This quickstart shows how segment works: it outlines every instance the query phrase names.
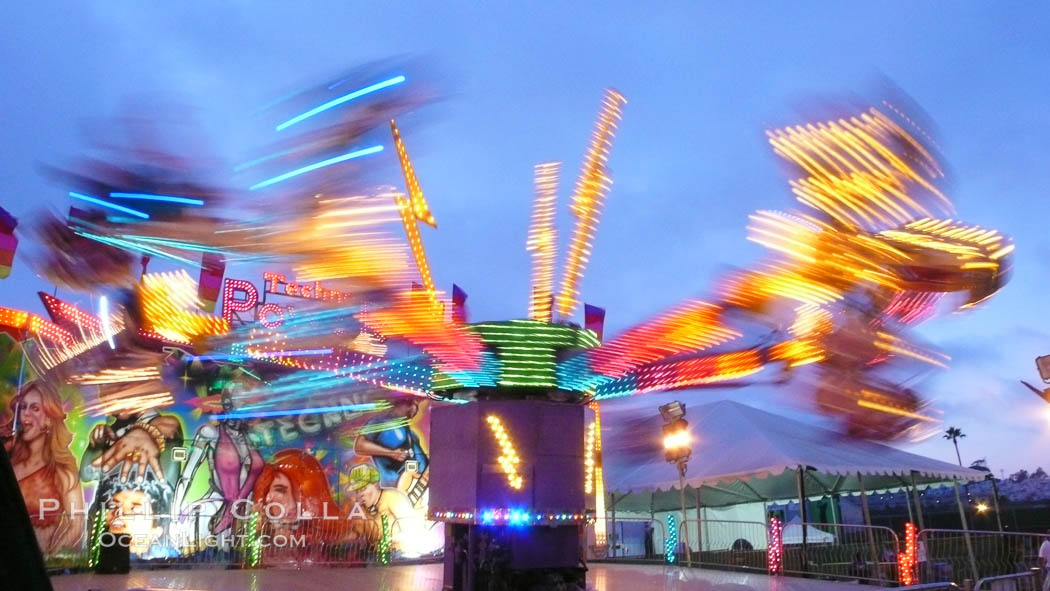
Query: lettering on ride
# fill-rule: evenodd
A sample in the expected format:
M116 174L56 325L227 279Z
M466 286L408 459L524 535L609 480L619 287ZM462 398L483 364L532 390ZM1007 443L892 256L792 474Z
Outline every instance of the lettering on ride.
M326 288L318 281L308 283L286 282L286 275L270 272L263 272L265 293L308 299L338 302L342 302L350 300L350 294L339 290Z
M294 312L294 306L261 301L257 287L250 281L228 278L224 282L221 306L223 317L229 321L242 320L240 313L251 314L253 319L267 328L276 328L282 325L286 317L291 316ZM264 294L280 295L280 296L339 303L351 301L351 294L340 290L327 288L318 281L310 282L288 282L284 274L266 271L263 275Z

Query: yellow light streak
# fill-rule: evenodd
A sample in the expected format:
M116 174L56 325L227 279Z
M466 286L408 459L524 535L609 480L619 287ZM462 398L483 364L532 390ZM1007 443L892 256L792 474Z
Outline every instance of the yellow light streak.
M927 422L936 422L936 419L928 416L875 402L861 399L857 401L858 406L887 413L911 418ZM861 392L872 394L870 391L864 390Z
M486 419L501 451L501 455L496 459L507 478L508 485L515 490L520 490L523 486L523 476L517 471L521 461L515 450L514 446L499 417L490 414Z
M577 220L569 246L559 295L557 299L557 312L564 317L570 317L578 304L579 285L589 260L605 196L612 181L607 175L606 162L626 100L620 92L610 89L606 91L587 155L575 188L571 210Z
M554 269L557 250L557 240L554 222L560 162L548 162L534 166L534 176L535 198L532 220L527 240L526 249L532 253L533 266L532 275L532 291L530 295L530 319L550 323L552 319L552 296L554 288Z
M430 210L419 183L395 122L391 120L390 125L401 168L405 179L413 216L418 220L436 229L436 221Z

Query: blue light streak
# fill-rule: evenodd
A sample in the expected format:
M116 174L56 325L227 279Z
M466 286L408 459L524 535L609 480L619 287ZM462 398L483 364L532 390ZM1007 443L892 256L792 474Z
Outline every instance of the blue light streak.
M251 412L238 412L218 414L211 415L211 418L215 420L244 419L263 418L283 416L297 416L307 414L318 414L334 412L352 411L357 412L371 410L376 410L382 403L374 403L365 403L307 408L263 411Z
M400 75L395 77L376 83L352 92L327 102L288 120L276 126L276 131L281 131L291 126L308 118L352 100L395 85L403 83L406 79L404 75Z
M193 261L167 252L162 250L145 245L122 239L103 236L81 231L74 232L80 236L119 248L145 254L154 255L166 259L179 262L199 268L199 264Z
M95 197L72 191L68 195L73 198L118 211L144 219L151 219L147 213L109 202Z
M165 239L148 236L124 234L120 237L131 241L160 245L200 252L208 252L218 254L228 254L221 249L182 241Z
M250 187L250 190L255 190L266 187L299 175L356 158L380 152L384 149L382 145L378 145L351 152L302 167L266 180L258 183Z
M307 356L328 355L334 351L330 348L318 349L300 350L258 353L251 353L250 356L254 358L275 358L294 357Z
M106 295L101 295L99 301L99 315L101 322L103 333L111 350L115 348L115 344L111 322L108 298Z
M200 206L204 204L203 200L189 197L162 195L139 193L113 192L109 194L110 198L143 200L184 204Z
M294 350L291 351L237 354L215 354L195 356L190 357L192 361L226 361L224 360L239 361L244 360L246 357L258 359L293 357L326 355L330 354L334 351L330 348L326 349Z
M234 172L240 172L246 169L273 159L291 154L299 150L298 146L266 155L238 165L234 168ZM307 147L318 144L320 142L313 142L315 143L307 144Z

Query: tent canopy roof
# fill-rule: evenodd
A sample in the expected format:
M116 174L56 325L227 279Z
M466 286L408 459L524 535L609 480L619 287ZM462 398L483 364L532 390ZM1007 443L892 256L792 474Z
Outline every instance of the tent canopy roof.
M862 487L868 491L892 489L911 484L926 485L956 480L968 481L985 479L986 473L913 454L877 442L850 440L837 433L727 400L689 408L687 417L693 437L693 450L686 477L688 506L696 506L696 488L700 488L703 505L712 507L798 498L797 478L799 466L804 468L806 496L857 493ZM655 494L636 495L624 505L617 503L617 510L658 511L679 507L677 467L664 461L660 438L662 421L657 414L639 419L636 412L622 412L613 407L603 411L603 463L606 490L618 495L643 492Z

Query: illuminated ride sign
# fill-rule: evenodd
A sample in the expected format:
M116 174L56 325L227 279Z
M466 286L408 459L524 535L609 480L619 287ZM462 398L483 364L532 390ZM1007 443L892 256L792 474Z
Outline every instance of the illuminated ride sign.
M320 282L288 282L285 275L271 272L263 272L263 299L260 300L258 288L250 281L230 278L225 279L222 295L222 316L231 323L235 320L244 322L239 313L250 313L254 315L254 319L267 328L275 328L282 325L286 314L290 315L294 313L294 307L289 305L283 306L265 301L266 294L276 295L328 302L349 302L352 297L350 293L324 287Z

